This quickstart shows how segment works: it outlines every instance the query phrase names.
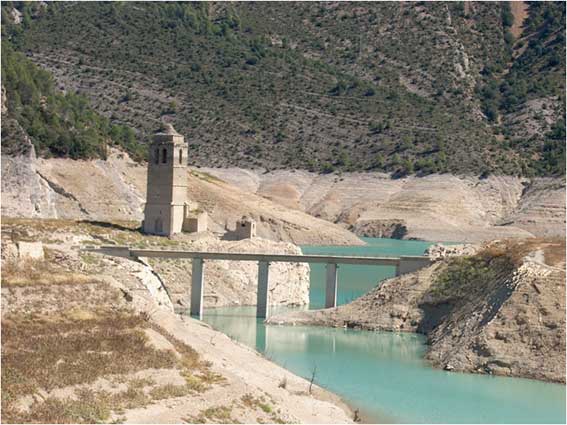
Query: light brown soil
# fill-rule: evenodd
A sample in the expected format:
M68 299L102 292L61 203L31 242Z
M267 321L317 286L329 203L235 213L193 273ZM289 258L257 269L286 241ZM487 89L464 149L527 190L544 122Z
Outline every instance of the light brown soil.
M234 169L206 169L207 173L212 174L247 191L255 193L286 205L297 205L303 210L316 217L340 224L362 236L380 234L396 221L406 228L405 232L397 232L407 239L415 238L432 241L467 242L477 242L509 237L552 236L565 236L565 181L559 178L542 178L530 179L507 176L491 176L485 179L474 177L446 175L432 175L420 178L414 176L401 179L393 179L388 175L380 173L350 173L321 175L298 170L281 170L265 173L259 171Z
M523 24L528 15L528 6L526 2L522 1L511 1L509 2L511 9L511 11L514 17L514 21L510 31L514 36L517 39L521 37L523 29Z
M145 201L146 167L130 160L126 154L113 149L107 161L75 161L67 159L36 159L24 156L16 157L2 156L2 216L15 217L82 219L101 221L134 220L140 222L143 217L143 205ZM314 244L359 245L363 244L356 236L342 227L314 217L299 210L288 208L259 196L245 192L208 174L194 170L188 173L188 201L209 214L209 229L220 236L235 228L235 222L245 215L256 220L258 236L276 241L285 241L297 244Z

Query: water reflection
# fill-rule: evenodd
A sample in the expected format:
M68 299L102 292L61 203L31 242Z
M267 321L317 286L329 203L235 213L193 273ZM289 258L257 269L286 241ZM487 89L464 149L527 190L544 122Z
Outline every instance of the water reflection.
M565 423L565 386L529 380L447 372L429 367L423 360L424 339L421 335L362 331L313 327L294 327L266 326L255 318L255 309L251 307L206 310L205 319L209 324L245 344L255 348L280 365L305 378L310 378L313 368L317 368L317 383L339 394L373 420L421 423Z
M429 367L423 359L425 348L423 336L413 334L402 334L310 327L292 327L264 326L261 320L255 319L255 307L236 307L205 311L205 321L235 339L261 352L293 373L310 379L314 367L318 367L316 382L338 394L372 420L386 422L433 423L565 423L565 386L529 380L447 372ZM421 255L430 243L367 238L367 247L302 247L304 253L358 255ZM343 266L339 271L338 301L343 303L362 295L375 285L377 281L393 275L393 267L374 266L364 267ZM317 308L323 304L324 266L312 265L310 298L312 307ZM272 308L272 314L279 314L290 309Z

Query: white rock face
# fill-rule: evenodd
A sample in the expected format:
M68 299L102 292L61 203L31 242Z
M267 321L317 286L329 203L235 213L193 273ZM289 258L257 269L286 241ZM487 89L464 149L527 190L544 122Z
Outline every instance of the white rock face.
M121 261L121 266L125 268L131 272L147 290L156 303L159 307L172 312L174 310L173 305L165 287L159 277L145 259L140 259L139 262L128 260Z
M468 244L469 245L452 245L446 246L442 244L436 244L431 246L425 251L425 255L429 256L429 258L436 261L444 259L449 257L460 256L470 256L475 254L479 250L480 246Z
M134 163L126 154L112 149L107 161L75 161L68 159L37 159L21 156L16 157L2 156L2 216L13 217L86 219L97 221L142 220L146 186L146 166ZM207 175L195 173L188 173L188 201L206 211L210 219L208 224L211 231L222 234L245 214L257 221L257 234L265 239L289 241L298 244L335 245L363 245L356 236L342 227L311 216L297 209L283 207L263 197L252 194Z

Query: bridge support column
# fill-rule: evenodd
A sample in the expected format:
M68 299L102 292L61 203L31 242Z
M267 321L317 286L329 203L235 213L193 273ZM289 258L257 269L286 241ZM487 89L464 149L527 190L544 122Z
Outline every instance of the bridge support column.
M338 282L337 277L337 273L338 265L334 263L328 263L326 266L326 283L325 304L325 308L332 308L337 306L337 284Z
M203 282L204 260L201 258L192 258L192 282L191 289L190 312L190 316L196 316L200 320L202 319L203 311Z
M263 261L259 261L258 266L257 310L256 317L264 319L268 317L268 305L269 301L268 299L269 291L268 293L269 273L269 262Z

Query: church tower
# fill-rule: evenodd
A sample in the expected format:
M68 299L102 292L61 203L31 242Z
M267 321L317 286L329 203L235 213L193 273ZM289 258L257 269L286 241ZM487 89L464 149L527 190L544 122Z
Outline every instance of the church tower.
M156 133L150 147L147 180L147 197L144 214L143 229L145 233L169 236L182 231L184 216L184 209L187 198L187 146L182 135L178 134L171 124L167 124L164 130Z

